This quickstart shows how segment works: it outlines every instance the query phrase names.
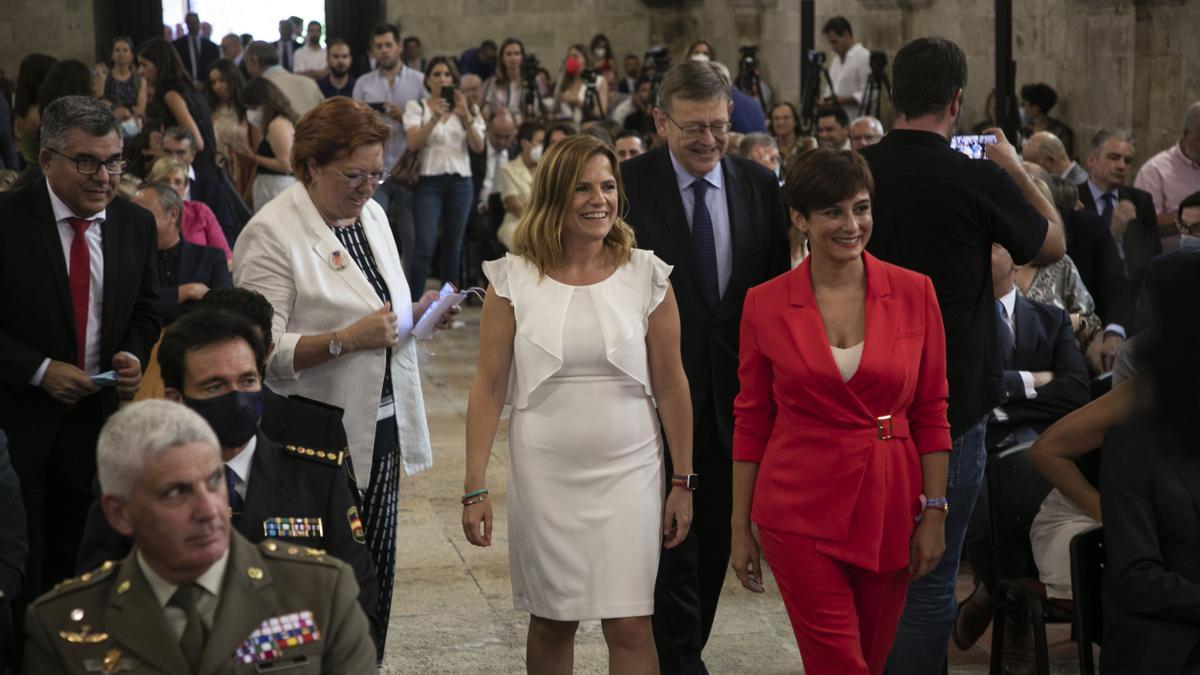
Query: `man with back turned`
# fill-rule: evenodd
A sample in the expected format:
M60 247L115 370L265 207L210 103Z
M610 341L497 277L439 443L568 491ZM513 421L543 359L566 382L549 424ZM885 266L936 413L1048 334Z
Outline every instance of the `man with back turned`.
M910 585L906 606L888 664L888 673L926 675L940 671L956 612L954 589L964 533L984 475L986 415L1000 400L1001 371L997 329L998 316L991 283L991 243L1004 245L1017 264L1049 264L1064 256L1065 244L1061 221L1052 203L1039 193L1013 147L996 128L997 143L987 147L987 160L972 160L950 148L948 140L955 130L967 77L966 59L961 49L949 40L933 37L911 41L896 54L893 69L895 128L877 144L862 150L876 181L873 199L874 232L867 250L881 259L930 276L936 290L946 332L949 403L948 413L953 441L948 488L950 507L946 523L946 553L933 573Z

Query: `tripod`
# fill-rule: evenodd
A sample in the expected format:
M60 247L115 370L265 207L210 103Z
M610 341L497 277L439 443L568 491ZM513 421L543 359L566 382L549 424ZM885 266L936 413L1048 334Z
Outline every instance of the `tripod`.
M603 102L598 95L596 79L594 78L585 83L585 96L581 112L581 121L589 121L595 119L605 120L607 114L604 108ZM597 114L592 116L592 109L595 109Z
M524 99L521 110L524 120L534 120L542 117L544 103L543 105L541 98L538 85L536 78L526 78L524 81Z
M743 63L739 71L736 88L743 92L756 97L765 114L769 114L763 94L760 79L755 69L749 68Z
M820 88L822 76L829 89L829 96L836 99L836 93L828 70L810 55L802 63L803 80L804 84L801 98L800 123L801 131L809 135L813 134L817 121L817 107L820 96Z
M868 77L860 111L861 115L874 117L879 119L881 104L884 94L891 102L891 91L890 82L885 74L873 72Z

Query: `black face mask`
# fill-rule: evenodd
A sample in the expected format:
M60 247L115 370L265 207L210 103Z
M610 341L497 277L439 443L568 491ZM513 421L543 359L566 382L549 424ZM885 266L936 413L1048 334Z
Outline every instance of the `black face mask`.
M197 399L184 397L185 404L203 417L213 429L223 449L244 446L257 431L262 412L262 390L254 392L233 391L217 397L206 399Z

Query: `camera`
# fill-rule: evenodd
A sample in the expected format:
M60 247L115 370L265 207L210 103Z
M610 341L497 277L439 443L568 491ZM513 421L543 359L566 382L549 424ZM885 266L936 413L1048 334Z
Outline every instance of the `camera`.
M806 61L817 66L823 67L826 61L826 54L823 52L815 50L809 50L806 55Z
M646 60L653 61L656 74L659 78L670 68L671 62L669 53L665 47L658 46L646 51Z
M741 66L747 68L752 68L757 65L758 57L758 47L753 45L739 47L740 61Z
M541 66L539 60L536 55L529 54L524 57L521 65L522 79L529 83L534 82L536 79Z
M883 51L879 50L871 50L869 58L869 63L871 74L879 78L883 77L888 64L887 54Z
M581 80L589 87L596 88L599 75L598 71L592 68L586 68L581 71L580 76Z

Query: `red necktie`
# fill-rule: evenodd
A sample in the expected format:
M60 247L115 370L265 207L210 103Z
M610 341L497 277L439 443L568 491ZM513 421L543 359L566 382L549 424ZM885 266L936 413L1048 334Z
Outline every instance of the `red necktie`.
M67 218L75 233L70 248L69 284L76 330L77 352L76 365L81 369L85 369L87 328L88 318L90 282L90 256L85 232L93 221L80 218Z

